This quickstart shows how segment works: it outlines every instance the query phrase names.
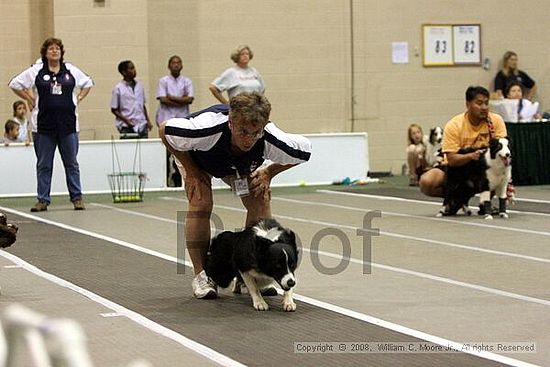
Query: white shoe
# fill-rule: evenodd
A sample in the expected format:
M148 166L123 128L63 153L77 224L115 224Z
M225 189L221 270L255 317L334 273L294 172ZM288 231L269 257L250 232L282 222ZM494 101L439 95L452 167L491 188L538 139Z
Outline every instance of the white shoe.
M214 281L207 276L204 270L197 274L194 278L192 282L192 286L195 297L199 299L213 299L217 297L217 286Z

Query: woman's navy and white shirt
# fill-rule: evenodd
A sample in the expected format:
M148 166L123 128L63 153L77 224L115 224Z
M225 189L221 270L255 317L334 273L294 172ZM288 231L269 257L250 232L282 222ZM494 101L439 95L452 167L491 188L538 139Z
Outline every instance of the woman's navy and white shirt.
M32 131L40 133L53 135L58 134L64 135L80 131L79 127L75 87L79 89L93 87L93 82L91 78L75 66L69 63L62 63L58 73L50 72L47 64L41 61L36 63L12 79L9 83L9 87L17 90L32 89L35 99L35 106L32 112ZM57 93L52 93L52 84L57 84L60 88Z
M237 156L231 153L231 133L228 122L228 105L217 105L193 114L188 118L175 118L167 120L165 127L165 138L172 148L178 151L188 151L196 164L202 169L213 176L219 178L236 174L236 169L240 175L248 175L259 167L267 160L283 165L298 164L308 161L311 155L311 143L308 139L300 135L286 133L276 127L274 123L270 122L264 127L264 134L249 151Z

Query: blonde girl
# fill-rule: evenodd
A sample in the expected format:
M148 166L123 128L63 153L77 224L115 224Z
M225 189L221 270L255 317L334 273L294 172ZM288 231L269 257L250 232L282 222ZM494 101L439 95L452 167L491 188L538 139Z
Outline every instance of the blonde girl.
M409 173L409 186L418 186L419 177L427 167L425 156L426 148L423 142L424 135L421 126L413 122L408 128L407 139L408 142L406 151L407 155L407 161Z

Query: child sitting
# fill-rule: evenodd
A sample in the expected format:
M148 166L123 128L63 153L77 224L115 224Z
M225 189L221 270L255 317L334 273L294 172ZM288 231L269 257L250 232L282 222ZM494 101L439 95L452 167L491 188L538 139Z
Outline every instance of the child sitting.
M409 173L409 186L418 186L419 177L427 167L425 156L426 148L423 142L423 132L421 127L417 124L413 123L408 128L408 145L406 150L407 154L407 161Z
M20 100L13 103L13 121L17 122L20 126L18 138L18 141L23 142L27 145L29 145L31 141L30 125L27 120L27 107L24 101Z
M16 122L12 120L7 120L5 124L5 131L3 141L5 146L9 146L10 143L22 142L19 139L20 125Z

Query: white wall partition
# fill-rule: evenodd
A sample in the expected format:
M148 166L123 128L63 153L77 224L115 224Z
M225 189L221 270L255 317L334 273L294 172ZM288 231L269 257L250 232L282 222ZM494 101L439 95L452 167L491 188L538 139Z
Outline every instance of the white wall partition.
M81 141L78 158L80 163L82 187L84 193L110 193L107 175L113 172L141 171L147 173L146 191L166 189L166 160L164 147L159 139L146 139L138 141L141 154L136 157L136 140L115 140L114 144L116 155L113 154L113 141ZM307 184L328 184L335 180L340 180L346 177L353 179L364 179L369 169L367 133L351 133L349 134L315 134L305 135L312 141L313 149L311 160L307 163L293 168L277 176L273 181L273 185L298 185L303 182ZM32 145L27 147L22 144L13 144L8 147L0 146L0 197L13 196L36 196L36 176L35 171L36 159ZM63 166L59 154L56 152L51 194L67 194ZM214 187L222 187L226 185L216 180ZM120 168L117 163L117 155Z

